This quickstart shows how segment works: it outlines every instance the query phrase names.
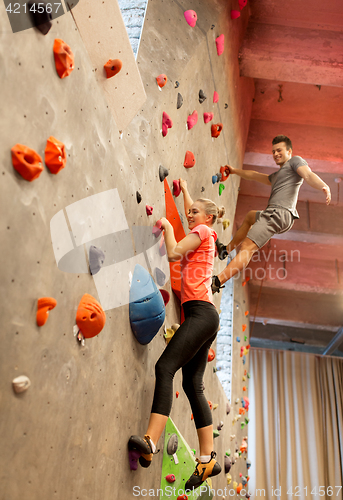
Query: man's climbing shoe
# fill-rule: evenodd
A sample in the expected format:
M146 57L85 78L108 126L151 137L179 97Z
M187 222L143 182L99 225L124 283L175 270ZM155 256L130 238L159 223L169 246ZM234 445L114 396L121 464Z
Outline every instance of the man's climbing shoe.
M142 438L139 436L134 435L129 438L128 446L130 451L135 450L140 453L139 462L142 467L146 468L150 466L153 456L153 452L150 443L150 436L146 435Z
M199 487L208 477L212 477L218 475L221 471L221 467L217 461L215 460L216 454L215 452L212 452L210 461L206 463L201 463L199 459L195 459L198 463L193 474L188 480L185 485L185 491L195 489Z
M218 254L219 259L222 260L226 259L228 256L228 252L225 245L222 243L220 243L218 237L215 243L217 248Z
M220 289L225 287L223 286L222 286L220 281L218 277L219 276L212 276L212 285L211 283L212 294L217 293L219 293Z

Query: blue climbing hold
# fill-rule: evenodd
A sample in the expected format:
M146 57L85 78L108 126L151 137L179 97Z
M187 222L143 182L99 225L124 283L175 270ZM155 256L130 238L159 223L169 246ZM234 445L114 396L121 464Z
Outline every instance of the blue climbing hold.
M246 361L246 357L247 356L243 355L243 365L245 365Z
M217 175L213 175L212 178L212 184L213 184L217 183L218 179Z
M236 338L237 343L238 342L240 342L240 338L238 335Z
M164 322L165 318L165 305L161 294L149 273L141 266L138 263L135 267L131 285L129 298L130 302L129 307L129 315L131 328L138 342L143 345L148 344L155 336Z

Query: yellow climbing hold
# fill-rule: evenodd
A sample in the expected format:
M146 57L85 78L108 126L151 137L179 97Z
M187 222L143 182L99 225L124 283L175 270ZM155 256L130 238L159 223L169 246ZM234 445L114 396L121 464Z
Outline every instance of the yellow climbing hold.
M227 477L227 484L230 485L232 480L231 474L229 472L226 477Z
M222 222L223 228L224 230L228 228L230 224L230 220L228 219L223 219Z

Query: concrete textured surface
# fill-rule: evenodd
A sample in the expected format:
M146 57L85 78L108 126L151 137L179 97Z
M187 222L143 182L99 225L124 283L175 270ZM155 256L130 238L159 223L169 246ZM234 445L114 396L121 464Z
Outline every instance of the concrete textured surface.
M231 3L198 1L186 2L151 0L148 5L137 61L147 99L121 136L102 86L97 79L91 54L70 13L57 20L46 37L32 30L14 35L9 32L5 10L1 9L0 68L2 82L0 131L1 135L1 229L0 246L3 257L1 269L1 299L3 303L0 395L1 401L0 429L1 439L0 464L0 500L89 500L133 498L133 486L159 488L162 456L157 454L150 469L129 472L127 442L132 433L144 434L149 415L154 387L154 364L165 347L162 329L148 346L139 345L130 331L128 305L106 311L107 321L101 334L80 347L73 335L77 306L84 292L99 298L93 278L89 274L64 272L57 268L51 240L50 221L59 212L76 202L111 189L117 188L129 228L144 226L150 227L165 213L163 185L157 177L160 163L170 170L168 180L186 177L192 197L206 196L226 206L228 219L234 220L239 180L229 178L221 198L211 179L221 165L229 162L242 167L248 131L254 88L252 80L239 77L238 52L247 22L248 10L243 11L238 23L230 20ZM31 184L23 180L12 168L10 149L16 143L26 144L43 156L46 140L51 134L65 144L68 156L66 168L53 177L45 167L40 177ZM209 365L204 378L207 398L220 406L213 412L215 426L221 419L225 425L215 443L220 463L224 463L224 452L229 449L234 453L248 429L240 430L240 421L232 423L240 405L233 405L230 415L226 415L226 397L217 376ZM190 446L198 449L196 433L188 402L181 388L181 374L177 373L173 388L181 393L174 401L171 416ZM68 78L60 81L55 70L52 49L54 38L63 38L75 54L75 69ZM237 343L233 353L232 399L241 398L243 369L249 370L249 358L244 368ZM57 301L57 306L51 313L45 326L38 328L35 323L37 298L52 295ZM222 135L214 141L202 118L203 111L214 111L214 122L223 122ZM14 395L11 380L22 373L30 378L31 386L26 393ZM178 305L173 297L166 309L166 327L179 319ZM235 283L235 299L243 311L248 292L239 279ZM198 12L197 28L189 28L182 13L190 7ZM164 139L161 133L162 111L169 113L174 124ZM185 170L182 162L187 148L195 153L197 163L193 169ZM245 460L241 457L230 471L234 480L239 481L239 473L246 474ZM186 118L195 108L199 114L198 124L190 131L186 130ZM215 37L225 33L225 50L222 56L216 56ZM163 71L170 80L160 93L154 78ZM214 488L226 488L226 478L224 472L213 480ZM234 337L242 332L240 311L234 320ZM184 96L182 109L176 110L177 92ZM201 87L208 99L201 105L197 99ZM148 218L145 211L145 203L154 206L153 216ZM212 101L214 89L221 98L215 106ZM136 190L141 191L143 202L137 206ZM232 223L224 234L229 240L233 227ZM128 95L136 83L130 80L127 85ZM222 225L216 225L219 235L223 239ZM216 272L225 265L216 260ZM182 212L181 198L175 200L178 208ZM123 277L119 276L117 285L120 290ZM170 291L169 281L164 288Z

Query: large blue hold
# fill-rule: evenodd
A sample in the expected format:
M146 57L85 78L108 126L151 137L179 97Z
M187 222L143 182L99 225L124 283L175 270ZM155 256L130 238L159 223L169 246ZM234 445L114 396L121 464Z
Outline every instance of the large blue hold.
M129 307L129 317L132 330L138 342L144 345L149 343L157 333L164 322L165 318L165 305L161 294L149 273L140 265L136 264L133 275L129 298L130 302Z

